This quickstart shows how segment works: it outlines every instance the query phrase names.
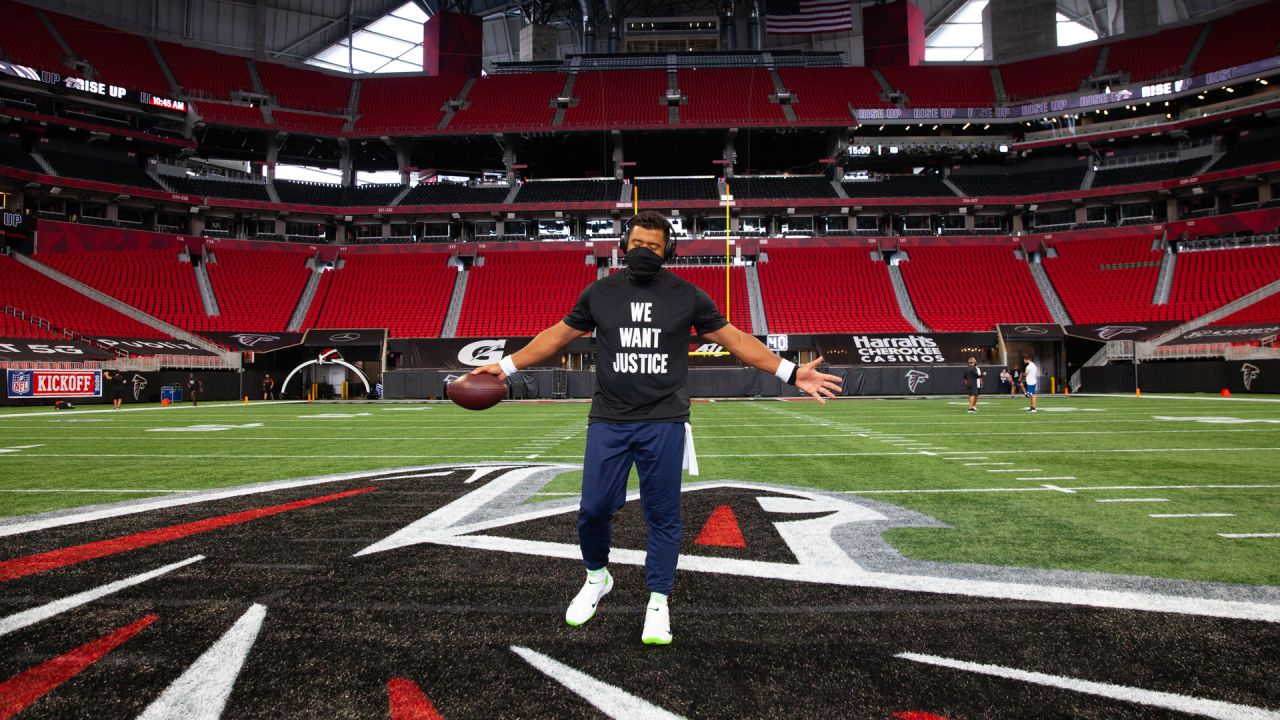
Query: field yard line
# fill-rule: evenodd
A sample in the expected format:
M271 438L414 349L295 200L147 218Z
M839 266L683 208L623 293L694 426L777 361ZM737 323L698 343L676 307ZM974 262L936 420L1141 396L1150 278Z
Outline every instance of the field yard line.
M122 590L142 583L204 559L204 555L195 555L187 559L119 580L33 608L0 619L0 636L40 622L69 610Z
M109 414L119 412L137 412L170 411L185 409L194 410L199 410L201 406L195 406L184 404L173 404L169 406L164 406L124 408L118 411L111 408L88 410L60 410L24 413L0 413L0 420L56 415L62 417L73 415L100 414ZM207 408L230 407L243 407L242 403L236 402L212 404L203 406ZM305 403L299 399L298 401L274 401L272 405L280 405Z
M1133 503L1156 502L1168 502L1168 498L1112 498L1108 499L1098 499L1094 502L1101 503Z
M1236 539L1239 538L1280 538L1280 533L1217 533L1220 537Z
M511 646L511 650L536 669L586 701L610 718L632 720L675 720L683 717L671 713L617 687L604 682L542 654L521 646Z
M1012 465L1012 462L976 462L972 463L964 463L965 466L999 466ZM967 459L962 457L956 457L954 458L944 458L947 459Z
M1076 476L1058 476L1054 477L1018 477L1017 480L1040 481L1076 480Z
M1266 709L1178 694L1107 683L1096 682L994 665L969 662L931 655L905 652L894 657L951 669L1015 680L1133 703L1222 720L1280 720L1280 714Z
M1040 472L1040 469L1030 468L1025 468L1021 469L987 469L986 472L993 473L1029 472Z
M1186 401L1239 402L1280 403L1280 399L1260 398L1247 398L1235 397L1225 398L1216 396L1210 397L1177 396L1145 395L1140 398L1124 394L1113 395L1085 393L1072 394L1077 397L1088 398L1109 398L1140 401L1163 401L1175 402Z
M1149 517L1156 518L1191 518L1214 517L1235 517L1234 513L1190 513L1188 514L1149 514Z

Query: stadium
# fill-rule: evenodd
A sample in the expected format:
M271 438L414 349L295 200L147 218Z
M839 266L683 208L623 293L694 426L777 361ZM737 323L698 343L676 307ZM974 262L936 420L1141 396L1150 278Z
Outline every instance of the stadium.
M1280 718L1280 344L1280 4L1271 0L467 0L0 0L0 367L0 718L793 718ZM623 428L608 402L638 413L649 386L619 376L669 374L676 413L633 425L675 425L687 472L674 488L673 591L656 581L654 467L626 460L604 530L608 583L575 621L578 582L597 583L586 534L602 428ZM657 277L694 299L688 333L622 327L622 347L675 347L619 363L599 293L638 282L650 234ZM475 413L456 394L477 370L503 379L493 406ZM651 644L649 612L671 595L670 628Z

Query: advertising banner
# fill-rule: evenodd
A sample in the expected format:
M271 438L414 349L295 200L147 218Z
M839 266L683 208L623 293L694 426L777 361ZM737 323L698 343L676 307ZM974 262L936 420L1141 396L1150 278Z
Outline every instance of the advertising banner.
M102 396L102 375L100 370L19 370L8 369L6 386L8 398L81 398Z
M1180 323L1176 321L1153 321L1124 324L1117 323L1107 324L1086 324L1065 326L1065 331L1071 335L1104 342L1114 340L1146 341L1168 331Z
M890 333L839 335L815 335L814 340L818 351L830 365L879 365L884 364L907 365L961 364L970 356L974 356L984 363L988 362L990 353L996 342L995 332L980 333L946 333L926 334Z
M90 339L107 347L123 351L133 355L145 356L150 355L169 355L208 356L212 354L204 349L185 341L171 338L147 338L107 337L97 336Z
M0 360L27 362L79 362L89 360L106 360L113 356L108 352L83 342L62 339L56 340L48 340L28 338L0 338Z
M1168 345L1218 343L1248 343L1277 338L1280 333L1280 323L1270 324L1241 326L1203 327L1186 332L1178 337L1163 344Z
M303 344L309 347L324 347L322 348L353 346L380 346L387 340L387 331L383 329L314 329L307 331L303 340Z
M236 351L245 352L265 353L300 344L304 334L293 332L272 332L268 333L256 332L205 332L201 334L215 342Z

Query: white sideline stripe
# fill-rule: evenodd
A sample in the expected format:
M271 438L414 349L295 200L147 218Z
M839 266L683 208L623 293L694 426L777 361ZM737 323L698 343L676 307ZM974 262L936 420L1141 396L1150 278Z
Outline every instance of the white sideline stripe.
M254 603L228 631L203 654L154 701L138 716L137 720L219 720L238 676L262 626L267 609L264 605Z
M1280 538L1280 533L1217 533L1220 537L1236 539L1237 538Z
M986 472L993 473L1005 473L1028 472L1041 472L1041 470L1033 468L1009 469L987 469Z
M200 492L196 490L150 489L116 489L58 488L42 489L0 489L0 492L9 493L116 493L129 494L134 493L157 494L172 494Z
M1187 514L1149 514L1149 517L1156 518L1190 518L1213 517L1235 517L1234 513L1189 513Z
M1047 481L1074 480L1078 479L1074 476L1058 476L1054 477L1021 477L1015 478L1018 480Z
M0 414L0 420L17 419L55 415L63 417L73 415L96 414L106 414L118 412L135 412L172 411L186 409L197 409L197 407L185 404L172 404L168 406L162 406L135 408L125 407L118 411L113 409L77 410L69 410L4 414ZM212 408L241 407L242 403L238 402L210 404L203 407ZM272 401L271 405L299 404L306 402L301 400L294 401Z
M978 460L983 460L987 459L986 456L971 456L967 457L945 457L941 459L948 460L965 460L969 459Z
M601 681L538 652L519 646L511 646L511 650L532 666L591 704L608 717L620 720L674 720L683 717L671 713L617 687Z
M1168 498L1113 498L1109 499L1099 499L1095 502L1102 503L1115 503L1138 502L1168 502Z
M383 472L376 470L362 470L295 480L285 480L219 489L193 492L175 496L144 499L122 507L111 506L51 517L40 518L6 524L0 521L0 537L4 537L52 528L146 512L153 510L288 489L366 478L372 473ZM473 482L481 472L508 466L482 464L473 461L457 466L476 468L476 473L469 482ZM437 470L440 466L403 467L402 472L426 471ZM396 473L396 468L384 471L390 474Z
M1012 465L1012 462L977 462L973 463L964 463L965 466L999 466ZM948 459L967 459L960 457L958 458L945 458Z
M1273 489L1280 490L1280 484L1241 484L1237 485L1174 485L1152 486L1079 486L1068 488L1047 485L1042 487L1060 492L1072 492L1094 490L1102 491L1125 490L1182 489L1196 490L1201 489ZM871 489L838 491L849 494L914 494L939 493L1023 492L1042 490L1038 487L1017 487L1015 488L957 488L935 489Z
M127 588L155 578L177 569L205 559L204 555L195 555L190 558L104 585L8 616L0 620L0 636L40 622L64 612Z
M1108 683L1103 683L994 665L975 663L919 653L903 652L894 657L931 665L1036 684L1143 705L1222 720L1280 720L1280 713L1262 708Z

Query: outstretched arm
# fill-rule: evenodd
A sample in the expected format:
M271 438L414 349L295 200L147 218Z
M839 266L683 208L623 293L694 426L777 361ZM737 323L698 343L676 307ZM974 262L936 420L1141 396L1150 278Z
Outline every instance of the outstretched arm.
M719 330L704 335L704 337L722 346L730 353L749 366L771 374L776 374L783 361L752 335L746 334L731 324L727 324ZM795 386L807 394L825 403L824 397L835 398L835 393L841 391L841 380L836 376L819 372L815 369L823 361L821 357L796 368Z
M573 340L585 334L585 332L573 328L561 321L538 334L530 343L509 357L516 369L529 367L547 359L556 354ZM474 369L471 374L490 373L504 380L507 376L498 362Z

